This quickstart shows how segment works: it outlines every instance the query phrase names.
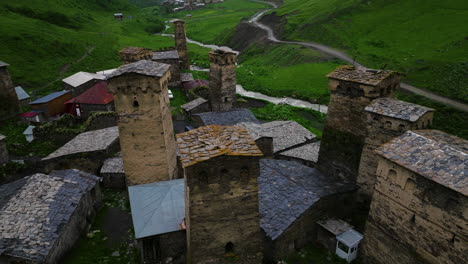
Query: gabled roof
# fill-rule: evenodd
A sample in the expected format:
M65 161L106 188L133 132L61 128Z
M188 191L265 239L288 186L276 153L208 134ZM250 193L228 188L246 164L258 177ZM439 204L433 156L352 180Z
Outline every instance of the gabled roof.
M47 103L60 97L70 92L71 91L63 90L65 91L55 92L54 92L46 96L40 98L34 101L29 103L30 105L39 104Z
M128 189L135 236L137 239L176 231L181 230L180 225L185 217L185 206L184 183L184 179L176 179L178 180L164 181L141 185L129 186Z
M182 109L186 111L190 111L199 106L207 102L209 102L205 99L200 97L199 98L192 100L192 101L185 104L181 106Z
M157 60L174 59L178 59L180 58L178 53L177 50L171 50L169 51L157 51L153 52L153 55L152 60Z
M15 86L15 91L17 95L19 101L24 100L30 98L30 96L21 86L17 86L16 88Z
M365 111L381 115L408 121L412 122L416 122L421 117L428 112L433 112L434 109L429 108L415 104L405 102L391 98L380 98L372 101L372 103L365 108Z
M376 86L382 81L387 78L393 75L398 75L398 73L393 71L387 70L376 70L368 69L361 67L356 67L348 65L344 65L339 67L334 71L328 74L327 77L330 78L341 80L354 82Z
M171 65L166 64L158 62L146 60L141 60L136 62L124 65L120 67L114 72L107 76L107 79L109 79L122 75L130 73L135 73L150 76L156 77L160 77L164 76L164 74L170 70Z
M318 161L318 157L320 148L321 141L311 143L307 144L294 148L288 150L280 153L281 156L290 157L299 159L316 163Z
M245 122L254 123L259 123L259 122L252 112L249 109L242 108L224 112L207 112L194 114L194 116L198 116L204 125L235 125L239 123Z
M66 104L70 103L85 104L102 105L106 105L112 102L114 99L113 95L111 94L107 88L107 83L103 81L98 83L97 83L93 86L84 92L80 95L66 102Z
M77 87L90 81L95 80L104 80L105 76L101 74L92 73L86 72L78 72L62 80L63 82L68 84L73 87Z
M436 130L419 130L415 131L409 131L376 149L376 153L389 160L399 165L424 177L449 188L464 195L468 195L468 176L467 172L468 164L468 141Z

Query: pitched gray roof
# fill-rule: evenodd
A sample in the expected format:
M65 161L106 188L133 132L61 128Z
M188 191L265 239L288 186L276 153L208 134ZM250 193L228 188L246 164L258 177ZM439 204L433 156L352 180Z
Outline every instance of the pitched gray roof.
M205 99L200 97L199 98L192 100L192 101L185 104L181 106L182 109L186 111L190 111L199 106L207 102L209 102Z
M38 99L34 101L29 103L30 105L37 104L41 104L49 102L66 94L71 92L72 91L62 90L64 91L54 92L48 95Z
M393 162L429 179L465 195L468 195L468 141L436 130L420 130L416 131L409 131L402 135L379 147L376 151L378 154Z
M315 162L315 164L318 160L318 156L320 147L320 141L316 142L315 142L307 144L285 151L280 154L282 156L295 158L307 161Z
M258 179L259 189L259 206L261 219L260 226L264 230L268 237L274 240L281 236L296 220L312 206L323 197L334 194L348 192L357 189L353 184L333 181L330 177L325 176L315 169L302 165L297 162L271 159L262 159L260 162L260 175Z
M90 81L95 80L104 80L105 76L102 74L93 73L85 72L78 72L62 80L65 83L69 84L70 86L77 87Z
M193 74L191 73L182 73L180 74L181 80L181 82L186 82L195 80L194 79Z
M0 210L0 252L6 255L33 260L42 263L47 257L51 249L60 235L64 225L67 225L70 218L77 208L82 197L98 184L99 177L76 170L55 171L52 175L36 174L5 185L1 185L0 200L5 196L4 190L8 190L8 200L3 200L3 205Z
M81 153L107 150L113 144L118 141L119 135L118 126L103 129L86 132L82 133L78 135L66 144L43 159L46 160L63 156L79 153Z
M100 174L108 173L106 174L115 173L123 174L125 173L123 164L123 160L122 157L117 157L115 158L110 158L104 161L104 163L100 171Z
M4 67L9 66L9 64L2 61L0 61L0 67Z
M1 141L7 137L1 134L0 135L0 141Z
M176 179L178 180L165 181L148 184L131 186L128 189L135 235L137 239L176 231L180 230L180 226L185 216L185 206L184 183L184 179Z
M434 109L429 108L415 104L405 102L391 98L378 98L380 99L373 100L371 104L365 108L365 111L394 118L405 120L413 122L417 121L421 117L428 112L433 112Z
M376 70L368 69L360 67L356 67L348 65L344 65L339 67L334 71L328 74L327 77L335 79L347 81L356 82L364 84L372 85L374 86L379 84L383 80L390 76L398 73L388 70Z
M247 128L247 129L251 135L255 140L262 137L273 137L273 143L274 153L285 150L289 149L295 146L301 145L307 142L310 142L316 138L316 136L308 130L298 123L294 121L272 121L274 122L262 123L264 124L249 123L247 122L239 124Z
M328 220L323 220L317 221L317 225L318 224L327 230L331 233L336 236L342 234L347 231L353 228L350 224L340 219L326 219Z
M131 73L135 73L149 76L158 77L162 77L170 69L171 65L161 63L153 61L147 60L141 60L136 62L124 65L120 67L113 72L107 76L107 80L124 74Z
M225 112L209 112L194 114L194 116L199 116L202 121L204 125L235 125L239 123L246 122L255 123L259 123L259 122L250 110L243 108L237 109Z
M18 87L15 87L15 91L17 95L19 101L24 100L30 98L29 94L20 86L16 86Z
M159 51L153 52L153 55L152 60L156 60L173 59L179 59L179 55L177 51L178 50L171 50L169 51Z

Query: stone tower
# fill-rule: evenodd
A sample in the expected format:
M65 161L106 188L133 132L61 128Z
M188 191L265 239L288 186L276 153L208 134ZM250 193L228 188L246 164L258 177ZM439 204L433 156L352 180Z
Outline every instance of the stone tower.
M18 113L19 109L19 104L18 100L12 80L10 75L8 69L9 64L4 62L0 61L0 120L4 120L14 116Z
M400 76L398 73L392 71L376 70L371 70L363 68L356 68L352 66L341 66L331 73L327 75L329 79L328 83L331 94L326 123L320 149L318 163L318 168L325 174L329 176L335 176L355 182L357 177L361 154L366 134L366 116L364 110L374 99L385 97L393 97L395 91L399 88Z
M236 52L218 49L209 53L210 67L210 79L209 86L210 102L212 111L228 111L232 109L236 99L236 68L237 54Z
M168 80L170 76L170 65L146 60L136 62L122 66L108 77L108 87L114 95L116 111L118 115L118 122L121 148L128 185L137 185L173 179L176 175L176 158L175 143L171 113L169 105L168 88Z
M181 59L181 68L184 69L189 69L190 67L188 53L187 47L187 43L185 27L185 21L177 19L175 20L174 21L173 19L176 50L178 51L179 56Z
M408 130L423 129L427 128L431 125L433 117L433 109L405 102L390 98L380 98L375 100L368 106L365 109L367 120L367 133L361 157L357 182L360 187L359 192L359 200L363 205L368 206L372 197L373 192L376 181L376 172L378 163L374 152L378 147L403 134Z
M220 264L230 263L229 260L236 259L236 263L253 264L261 263L263 246L260 223L257 179L260 173L259 162L262 154L245 128L234 126L219 126L214 125L202 127L176 136L186 184L186 204L187 248L187 264L207 263Z
M150 49L138 47L127 47L123 49L122 49L119 53L122 64L127 64L139 61L140 60L151 60L153 56L153 51Z

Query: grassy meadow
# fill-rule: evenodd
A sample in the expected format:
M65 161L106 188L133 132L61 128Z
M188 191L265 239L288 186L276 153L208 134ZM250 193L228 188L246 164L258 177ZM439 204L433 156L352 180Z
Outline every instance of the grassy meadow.
M323 43L344 50L361 62L370 67L379 68L395 69L406 74L406 81L414 85L426 88L439 94L463 101L468 103L468 36L466 31L468 12L468 2L463 0L449 0L445 1L429 0L415 0L411 1L397 0L393 1L383 0L366 1L354 0L311 0L307 1L295 0L284 0L282 5L276 10L272 11L281 17L285 24L281 37L292 40L313 41Z

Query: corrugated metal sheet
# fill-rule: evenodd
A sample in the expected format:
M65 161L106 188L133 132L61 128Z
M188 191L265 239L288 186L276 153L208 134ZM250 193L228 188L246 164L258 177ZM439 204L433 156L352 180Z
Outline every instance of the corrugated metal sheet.
M106 82L103 81L96 84L92 87L87 90L80 95L66 102L66 104L71 103L83 104L106 105L112 102L114 99L113 95L108 91Z
M17 95L19 101L24 100L30 98L29 94L20 86L16 86L18 87L15 87L15 91Z
M177 231L180 230L180 224L183 220L185 216L184 181L184 179L165 181L148 184L132 186L128 187L132 216L135 234L136 239Z
M363 235L353 229L349 229L349 230L338 236L337 239L349 247L352 247L359 243L363 238Z
M55 92L48 95L38 99L30 103L31 105L36 104L40 104L49 102L61 96L70 92L71 91L69 91L63 90L65 91Z

